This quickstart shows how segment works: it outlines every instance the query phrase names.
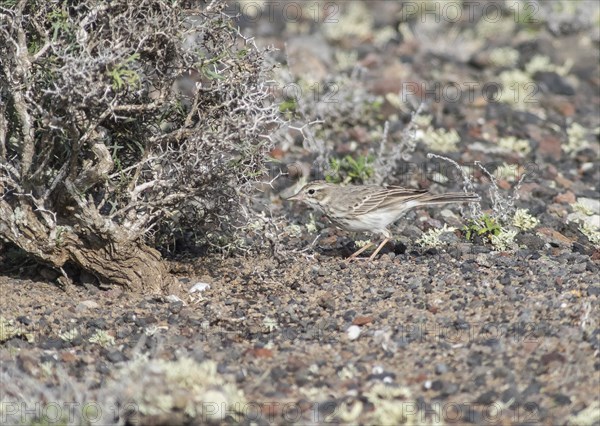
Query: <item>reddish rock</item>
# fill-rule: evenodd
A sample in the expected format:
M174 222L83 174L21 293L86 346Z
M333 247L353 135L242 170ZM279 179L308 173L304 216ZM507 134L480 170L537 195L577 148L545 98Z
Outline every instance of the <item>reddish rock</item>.
M320 239L320 243L325 246L331 246L337 243L338 237L337 235L333 235L328 237Z
M265 348L255 348L247 350L247 353L257 358L272 358L273 354L273 351L269 349Z
M352 324L360 326L373 322L373 317L371 316L358 316L353 320Z
M573 241L559 232L553 229L549 228L538 228L537 231L540 235L547 237L550 241L559 242L566 245L570 245Z
M498 187L499 187L504 190L510 190L512 187L511 183L503 179L498 179L497 182Z
M475 139L480 139L483 137L482 134L482 128L479 126L472 126L468 128L468 136Z
M474 107L482 108L486 106L488 103L487 98L483 96L479 96L474 99L473 104Z
M281 148L280 148L277 147L272 150L271 149L270 156L273 158L278 159L282 159L285 153L284 152Z
M574 193L570 191L568 191L558 195L554 198L554 202L562 204L571 204L575 203L576 199L576 197Z
M397 77L390 77L388 78L382 78L375 81L371 83L370 87L370 91L375 94L380 95L385 95L389 93L398 94L403 87L403 81ZM415 87L419 88L418 83L413 83ZM420 90L416 90L419 92L417 96L421 95ZM407 87L413 87L412 85Z
M63 352L60 354L61 360L61 361L67 363L71 363L77 360L77 356L74 353L70 352Z
M561 147L561 141L558 137L551 135L544 135L539 142L539 153L544 156L551 157L556 160L560 159L562 154Z
M566 102L560 102L557 106L558 111L566 117L571 117L575 114L576 110L576 109L573 103L564 101Z
M572 188L570 187L574 184L573 183L571 180L567 179L560 175L559 175L555 177L556 184L557 183L564 188Z

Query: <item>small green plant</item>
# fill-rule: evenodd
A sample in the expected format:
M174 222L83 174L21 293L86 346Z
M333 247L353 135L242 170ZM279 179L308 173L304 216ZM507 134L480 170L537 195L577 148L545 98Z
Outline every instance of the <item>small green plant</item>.
M373 156L360 156L356 159L352 158L349 154L342 159L332 158L330 161L330 172L326 177L326 181L332 183L363 183L375 173Z
M130 86L135 88L139 87L141 82L140 75L135 71L129 68L128 65L138 60L140 56L139 53L134 53L122 63L107 71L108 75L112 80L112 87L116 90L120 90L126 86Z
M485 214L479 218L470 220L468 224L463 229L464 232L466 232L466 239L471 241L477 236L482 237L487 237L491 241L492 236L498 236L502 231L501 227L496 220L487 214Z
M282 113L294 113L297 109L298 107L297 100L293 98L289 98L282 101L279 105L279 111Z
M52 23L52 27L53 31L52 41L56 41L61 33L68 34L72 34L71 28L71 24L69 22L69 16L67 10L60 8L62 9L56 9L52 11L48 14L48 20Z

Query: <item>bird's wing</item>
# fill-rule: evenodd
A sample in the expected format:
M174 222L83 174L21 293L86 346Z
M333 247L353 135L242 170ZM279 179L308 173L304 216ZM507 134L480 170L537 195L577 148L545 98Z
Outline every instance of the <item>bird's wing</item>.
M365 196L361 197L353 207L353 212L357 215L366 214L378 209L384 209L396 205L399 203L404 202L421 197L429 191L425 190L420 190L408 189L395 186L385 188L381 187L375 187L370 191L364 191L366 192Z

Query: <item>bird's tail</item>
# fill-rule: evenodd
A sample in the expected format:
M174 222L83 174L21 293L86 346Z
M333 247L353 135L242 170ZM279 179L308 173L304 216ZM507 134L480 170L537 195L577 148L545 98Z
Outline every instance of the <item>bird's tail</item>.
M421 198L419 201L422 205L429 205L449 203L468 202L477 202L481 200L481 197L476 194L472 193L447 193L443 194L430 194L426 197Z

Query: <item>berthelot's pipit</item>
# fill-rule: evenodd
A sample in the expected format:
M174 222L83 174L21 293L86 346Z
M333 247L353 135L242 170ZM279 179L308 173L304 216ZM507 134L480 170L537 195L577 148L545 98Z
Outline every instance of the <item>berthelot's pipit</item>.
M334 223L343 230L355 232L366 232L382 235L384 239L368 259L372 261L386 243L391 239L392 235L388 229L389 225L397 221L411 208L438 204L479 201L480 197L476 194L462 193L431 194L426 190L414 190L394 186L384 187L372 185L342 186L321 181L314 181L306 185L296 194L287 199L301 201L321 211ZM374 244L371 242L351 255L347 260L352 260Z

